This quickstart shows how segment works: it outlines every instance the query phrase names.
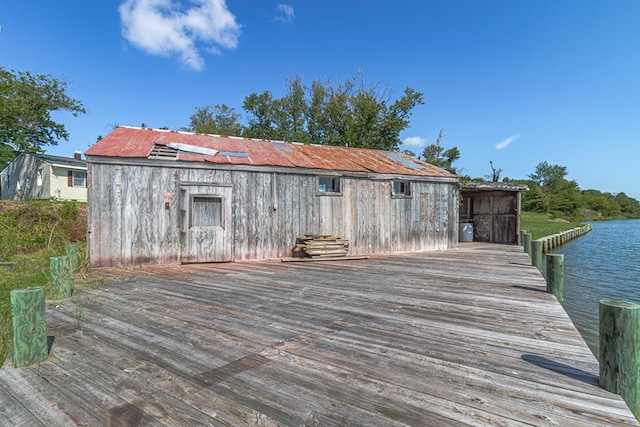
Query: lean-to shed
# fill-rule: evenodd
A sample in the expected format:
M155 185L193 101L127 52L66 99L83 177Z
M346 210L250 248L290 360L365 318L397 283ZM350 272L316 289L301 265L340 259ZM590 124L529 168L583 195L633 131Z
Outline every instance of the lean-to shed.
M86 151L88 166L88 248L92 266L107 266L274 259L291 256L297 237L307 234L332 234L349 240L349 255L419 251L457 247L458 235L459 190L457 177L444 170L399 153L375 150L294 143L126 127L119 127Z
M472 234L473 241L509 244L519 244L520 219L521 211L521 192L529 189L525 186L509 183L467 181L461 184L460 229L461 241L465 241L464 236L464 231L465 224L469 224Z

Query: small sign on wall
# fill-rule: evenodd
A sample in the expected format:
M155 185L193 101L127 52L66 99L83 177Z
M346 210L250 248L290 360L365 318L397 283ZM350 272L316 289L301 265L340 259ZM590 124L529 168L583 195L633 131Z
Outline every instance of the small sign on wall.
M163 197L165 200L164 204L165 210L169 210L170 208L170 204L169 200L173 199L173 193L169 192L164 192L163 195Z

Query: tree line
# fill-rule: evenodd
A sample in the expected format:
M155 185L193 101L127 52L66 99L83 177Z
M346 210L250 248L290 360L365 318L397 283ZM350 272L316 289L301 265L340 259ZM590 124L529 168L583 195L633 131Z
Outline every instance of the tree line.
M307 86L301 76L287 79L285 95L278 98L268 91L248 95L242 103L245 117L227 104L212 104L196 108L184 130L192 132L300 142L397 151L401 145L400 133L409 127L413 110L424 103L424 95L408 86L399 98L393 99L389 88L380 82L367 83L361 73L340 83L327 79L316 79ZM0 66L0 170L21 152L40 153L48 146L70 138L64 125L53 120L50 113L64 111L76 116L87 113L82 103L67 94L67 83L52 76L12 71ZM529 191L523 192L523 209L560 216L591 219L640 217L640 204L623 193L614 194L591 190L580 190L577 182L568 180L566 167L541 162L526 180L503 179L503 181L528 185ZM406 154L455 172L453 164L461 157L458 147L445 148L442 143L447 134L442 128L437 137L418 154L405 150ZM484 178L491 181L499 181L502 170L491 164L492 174Z
M505 177L504 182L526 185L530 189L522 193L522 210L529 211L547 213L555 217L560 217L580 221L584 220L640 218L640 202L622 192L614 194L593 189L581 190L576 181L567 179L568 172L567 167L543 161L537 165L533 173L527 175L528 180L513 180Z
M327 79L317 79L307 86L300 75L288 80L285 96L278 98L268 91L248 95L243 102L247 125L242 125L242 116L235 109L224 104L209 105L197 108L185 130L192 132L265 139L290 141L397 151L401 143L400 133L409 126L412 111L416 106L424 104L423 94L407 87L398 99L393 100L389 89L378 83L366 84L363 75L348 78L344 83L336 83Z

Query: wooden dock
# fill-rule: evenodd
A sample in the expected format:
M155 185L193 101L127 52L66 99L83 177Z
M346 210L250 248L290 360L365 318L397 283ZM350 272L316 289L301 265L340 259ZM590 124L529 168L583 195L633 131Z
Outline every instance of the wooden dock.
M47 362L16 370L8 361L0 371L0 426L127 426L150 425L191 426L517 426L522 425L597 426L639 425L621 398L598 387L598 363L560 305L545 289L545 282L521 247L472 243L455 250L405 254L366 259L299 263L235 263L121 270L102 270L92 273L106 276L105 283L48 308L48 322L52 345Z

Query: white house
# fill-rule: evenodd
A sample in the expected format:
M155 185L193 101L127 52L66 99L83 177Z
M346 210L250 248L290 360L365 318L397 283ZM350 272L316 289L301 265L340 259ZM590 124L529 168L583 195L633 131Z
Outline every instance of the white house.
M1 197L5 200L47 199L70 200L87 202L87 166L86 161L81 159L81 153L76 151L73 158L69 158L44 154L20 153L0 174Z

